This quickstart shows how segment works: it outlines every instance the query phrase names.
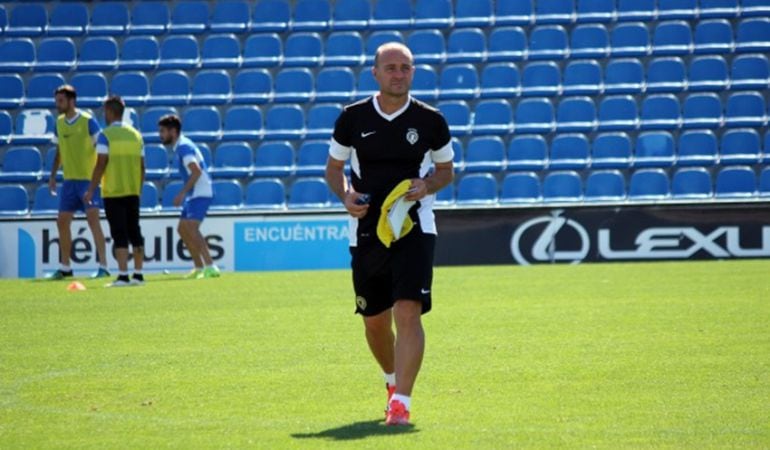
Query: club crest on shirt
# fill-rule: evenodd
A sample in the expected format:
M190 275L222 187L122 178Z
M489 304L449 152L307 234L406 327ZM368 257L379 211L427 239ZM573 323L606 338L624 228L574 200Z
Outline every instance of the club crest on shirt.
M406 135L406 140L412 145L414 145L419 139L419 135L416 129L414 128L409 128Z
M356 303L358 307L362 310L365 310L367 306L367 302L365 298L361 296L357 296L356 299Z

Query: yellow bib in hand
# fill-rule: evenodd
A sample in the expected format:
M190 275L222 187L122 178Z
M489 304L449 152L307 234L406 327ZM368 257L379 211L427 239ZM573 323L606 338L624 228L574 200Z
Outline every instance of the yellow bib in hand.
M389 248L393 242L407 235L412 229L414 225L413 220L408 215L405 219L399 236L395 236L388 220L388 216L391 208L398 199L404 196L411 187L411 180L404 180L397 185L389 194L386 198L381 208L381 212L377 226L377 236L386 248Z

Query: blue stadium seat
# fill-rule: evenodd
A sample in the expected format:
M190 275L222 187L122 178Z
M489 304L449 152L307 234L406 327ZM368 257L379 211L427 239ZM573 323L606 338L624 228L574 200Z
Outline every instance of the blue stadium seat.
M543 182L543 198L545 202L577 202L583 200L583 191L581 178L577 172L573 171L555 171L547 174Z
M492 171L497 172L502 171L505 167L505 147L501 138L497 136L484 136L482 137L475 137L470 140L467 147L464 160L465 162L465 172L488 172Z
M4 34L8 24L7 16L7 12L4 5L0 5L0 34Z
M443 63L446 57L446 51L444 37L438 30L417 30L410 34L407 40L407 45L413 53L414 60L416 64L434 64Z
M743 17L762 16L766 16L770 15L770 3L766 0L742 0L741 5L741 14Z
M533 203L542 201L540 181L535 172L517 172L507 174L503 180L501 190L500 203Z
M61 190L61 186L58 186L57 191L57 195L52 195L47 184L40 184L35 190L32 209L30 212L32 216L45 215L55 215L58 213L59 203L59 195Z
M732 18L737 16L740 10L738 4L738 0L699 0L699 13L701 18L718 17Z
M195 0L191 1L180 1L175 4L172 14L170 24L168 28L169 32L176 34L201 33L208 29L209 23L209 15L208 2L202 1Z
M5 151L2 162L2 167L0 171L0 183L19 182L24 183L37 182L41 180L42 176L42 157L39 151L36 147L13 147Z
M377 0L373 8L373 13L369 23L370 27L375 30L386 29L409 29L412 25L412 8L409 0Z
M317 74L315 82L315 100L320 102L335 101L348 102L352 100L355 90L356 81L353 73L348 67L335 67L333 68L324 68Z
M692 53L693 49L693 40L689 24L684 21L667 21L658 23L655 29L653 39L652 54L661 56L668 55L686 55Z
M12 139L12 144L20 144L24 145L29 144L47 144L53 136L53 132L55 125L55 118L48 110L30 109L24 109L18 113L16 117L15 132Z
M427 101L431 101L437 99L438 95L438 76L433 68L428 65L416 65L412 84L411 95L420 100Z
M149 94L149 83L143 72L119 72L111 80L109 88L109 93L121 96L127 106L137 106L144 105Z
M531 31L529 39L529 59L533 60L546 59L562 59L567 56L569 49L568 39L565 29L559 25L547 25L545 26L537 26Z
M298 139L304 136L305 131L304 127L305 121L303 110L297 105L278 105L270 107L267 113L266 118L265 139Z
M34 69L39 72L65 72L70 70L75 66L77 54L73 41L67 37L60 37L58 38L46 38L41 40L37 52L37 60Z
M495 26L520 25L527 25L531 23L534 15L534 8L531 0L497 0L495 3Z
M634 159L634 167L669 167L674 164L676 151L673 137L668 131L647 131L639 134L637 138Z
M194 77L192 85L192 91L190 97L190 104L207 105L219 105L229 103L231 98L231 83L230 78L226 71L222 70L202 70Z
M0 107L5 108L18 108L24 102L24 83L21 77L15 74L2 74L0 77ZM47 93L49 97L53 97L53 90Z
M370 96L379 91L379 87L373 76L371 69L367 67L360 69L358 74L356 88L356 99L359 99Z
M183 115L182 120L184 128L184 134L190 138L196 141L210 142L219 140L221 136L221 118L218 110L213 107L193 107L186 110Z
M286 177L290 175L294 172L294 149L288 141L273 141L261 143L257 149L255 158L253 176L269 176Z
M730 167L726 167L719 171L716 178L715 189L715 195L719 198L737 198L752 197L757 194L757 182L755 174L752 168L747 166L734 166Z
M663 169L641 169L634 172L631 176L629 187L629 199L633 201L658 200L664 200L670 196L670 185L668 177Z
M596 108L593 100L589 97L569 97L564 99L558 104L556 119L556 127L557 131L577 131L586 132L593 131L597 125L596 116Z
M720 91L726 88L729 82L729 78L727 64L722 56L713 55L711 56L700 56L693 59L690 64L688 86L689 90L694 91Z
M31 40L27 38L19 39L6 39L0 42L0 72L24 72L28 71L33 67L35 59L35 47Z
M242 63L243 67L272 67L279 66L282 61L283 45L278 35L274 33L268 33L266 34L258 34L250 36L246 41L244 47Z
M656 0L618 0L617 9L617 18L621 21L647 21L654 20L657 16Z
M735 57L732 61L731 74L731 81L730 88L734 90L741 89L763 89L767 87L770 82L770 65L766 57L761 54L749 54Z
M245 105L243 106L236 106L229 108L225 114L223 129L222 140L228 141L249 140L256 140L262 138L263 126L263 119L261 111L258 107L251 105Z
M158 212L160 208L159 199L159 193L157 188L153 182L145 181L142 186L142 189L140 195L140 211L143 213L149 213Z
M402 33L398 31L387 30L389 31L375 31L369 34L366 40L365 55L367 64L373 64L374 56L378 47L383 44L390 42L398 42L405 43Z
M173 181L166 184L161 195L161 211L177 211L181 210L181 207L176 207L173 203L176 196L181 190L184 184L180 181Z
M320 65L323 51L321 38L319 34L314 32L291 33L286 40L283 62L284 66L291 67L301 66L304 67L312 67Z
M241 33L246 32L249 28L249 24L250 12L248 3L244 1L228 0L229 1L215 2L209 25L211 32L218 33Z
M650 41L648 31L644 23L638 23L619 23L611 30L611 54L613 57L626 56L646 56L650 51Z
M292 26L292 31L325 31L329 29L331 18L331 7L328 0L298 0L294 5L294 10Z
M169 157L165 148L160 145L151 144L144 147L145 178L149 180L159 180L168 177L169 173Z
M751 91L747 92L737 92L732 94L728 97L726 106L725 123L728 127L755 126L763 126L766 122L764 97L758 92Z
M121 35L125 34L129 27L129 13L126 3L120 2L100 2L95 4L91 12L91 22L88 28L88 35Z
M48 17L44 5L35 3L31 4L19 2L11 11L9 22L5 32L6 36L13 37L36 37L42 35L45 31L48 21Z
M338 0L334 2L333 21L332 25L335 30L354 30L358 31L367 29L371 18L371 2L368 0Z
M760 158L761 146L759 133L754 129L746 128L728 130L721 136L720 161L721 165L740 164L757 164Z
M274 100L277 103L297 102L301 103L309 101L313 96L313 90L314 82L312 74L308 68L289 68L279 71L275 79Z
M683 108L683 119L682 126L685 128L707 128L720 127L722 124L722 106L718 94L710 93L690 94L686 99Z
M185 105L189 102L190 81L186 73L180 70L175 70L156 73L151 85L150 96L147 101L147 105Z
M765 167L761 172L760 176L759 185L759 196L766 197L770 196L770 167Z
M463 142L457 137L452 137L450 142L454 153L453 158L453 166L455 173L464 172L464 154L465 156L464 146ZM454 197L451 198L454 200Z
M715 164L717 160L717 148L718 150L717 140L713 132L707 129L701 130L688 130L680 135L678 142L677 166L711 166Z
M513 124L512 109L510 103L504 100L481 100L476 106L473 121L472 133L475 135L488 134L505 134L511 132Z
M692 20L697 18L698 10L697 0L667 0L665 1L658 2L658 19L662 20L681 19Z
M625 200L626 194L625 180L621 172L614 170L601 170L590 173L586 181L585 196L585 201L606 201L617 202Z
M647 92L678 92L684 90L686 83L686 78L684 65L681 59L677 57L665 57L653 59L649 64L647 70Z
M158 122L162 116L172 114L177 114L177 109L170 107L152 107L144 110L140 122L139 131L141 131L143 139L145 143L156 143L160 141L158 134Z
M487 56L488 61L492 62L497 61L502 61L506 62L514 60L523 60L527 51L527 38L522 28L518 27L504 27L498 28L496 27L490 32Z
M166 2L156 2L138 2L134 4L131 13L131 25L129 29L129 33L135 35L156 35L165 34L170 25L170 16L169 7Z
M215 210L235 210L240 209L243 203L243 191L241 185L235 180L217 180L212 183L213 196L211 204L211 208Z
M309 110L307 116L307 127L306 138L314 139L315 138L331 138L334 128L335 123L337 119L342 111L342 106L338 104L314 104Z
M107 82L104 76L100 73L78 73L70 79L70 84L76 89L77 95L77 104L82 107L101 107L104 101L107 97L108 91ZM54 90L48 90L48 98L51 98L51 93ZM49 106L47 105L39 105L42 106Z
M508 170L534 170L539 171L545 169L548 159L548 147L544 138L540 135L516 135L510 141L507 152Z
M357 66L363 64L365 58L362 38L358 32L352 31L334 32L329 35L326 41L326 46L324 56L324 66Z
M762 17L764 18L752 18L742 20L738 25L736 33L736 41L735 48L737 52L766 52L770 50L770 18Z
M571 58L603 58L608 56L609 52L609 35L607 30L603 24L586 24L584 25L579 25L573 29L571 34L570 55Z
M551 132L554 127L554 108L548 98L531 98L521 100L516 107L515 118L515 126L516 132L529 133L544 133Z
M28 215L29 198L26 189L21 185L2 185L0 188L0 216L8 217Z
M471 115L470 110L466 102L462 100L455 100L453 101L443 101L438 104L438 108L446 120L449 126L451 135L454 136L463 136L469 133L471 126Z
M573 22L575 18L575 8L573 0L563 0L559 1L536 1L535 18L535 23L559 23L564 24Z
M26 96L22 95L18 97L18 102L24 97L24 103L25 107L35 107L54 108L54 93L56 89L65 83L64 78L58 74L37 74L28 79L26 90ZM0 107L7 108L13 108L15 94L16 96L13 78L18 77L12 74L10 79L4 75L0 75ZM83 100L83 92L75 86L78 93L78 104L84 107ZM73 78L73 81L77 78L79 74ZM5 91L11 87L11 91Z
M329 153L329 140L307 140L303 141L297 153L297 161L295 171L296 176L323 176L325 172L325 168Z
M605 72L604 89L607 94L637 94L641 93L644 87L644 69L640 61L635 58L621 58L611 60L607 65Z
M615 20L616 14L614 0L577 0L576 20L578 23L589 22L587 23L600 22L610 22Z
M510 63L490 63L485 65L481 75L480 97L485 98L511 98L519 95L520 91L520 76L518 70L514 64Z
M494 12L493 5L491 0L456 0L455 9L455 27L486 27L491 26L494 22Z
M434 205L439 206L450 206L454 204L455 200L454 183L450 183L437 192L435 195Z
M80 36L84 34L89 20L89 14L85 4L80 2L74 3L63 3L56 4L51 13L50 22L47 27L47 31L48 36Z
M729 22L724 19L711 19L709 20L701 20L696 25L694 36L694 52L699 54L732 52L733 46L733 31Z
M631 141L626 133L622 132L600 133L594 140L592 144L592 152L591 159L593 168L602 168L625 169L630 166L632 158Z
M170 36L165 38L160 48L160 56L159 69L192 69L197 67L200 62L198 43L194 36L190 35L184 35L182 36Z
M482 173L470 174L463 177L459 182L457 186L457 204L463 205L482 204L495 204L498 200L498 189L497 182L491 174Z
M330 202L330 195L326 183L322 178L309 177L307 178L300 178L295 181L292 186L289 195L288 208L290 209L321 208L328 206Z
M558 95L561 91L561 74L558 65L554 62L536 62L528 63L523 70L522 83L522 95L527 96L549 96Z
M589 163L589 144L585 135L578 133L559 134L551 141L549 170L582 170L587 168Z
M598 95L602 90L602 70L599 64L594 60L580 60L568 62L564 70L562 87L564 95Z
M251 19L251 31L256 33L275 32L283 32L288 31L291 18L291 7L288 1L284 0L262 0L256 3Z
M121 51L119 66L119 70L152 70L156 68L160 60L160 48L158 43L153 36L133 36L124 40Z
M118 49L116 41L110 37L91 37L84 40L81 45L77 63L77 70L82 71L97 70L95 71L112 70L118 65Z
M681 126L680 104L677 97L671 94L656 94L646 97L643 101L641 106L640 129L677 129Z
M603 99L599 106L599 125L598 123L599 130L632 130L636 128L638 124L638 111L636 103L633 97L626 95L624 96L608 96Z
M239 41L233 34L225 35L209 36L204 40L201 52L201 66L204 68L223 68L227 69L240 67L241 63L241 50Z
M9 143L11 139L13 132L13 122L10 115L7 111L0 110L0 145L5 145Z
M284 186L280 179L274 178L256 179L251 181L247 186L244 207L248 208L263 209L284 209L286 196Z
M459 64L455 65L447 65L443 67L440 77L439 90L439 98L444 99L471 99L477 97L479 92L479 84L478 75L474 66L470 64Z
M245 142L226 142L219 145L214 153L213 165L210 169L211 175L215 178L240 178L252 176L253 170L253 153L251 147Z
M453 6L451 0L417 0L415 5L414 14L414 28L421 28L440 29L450 27L454 22Z
M447 48L446 61L449 63L462 62L483 62L486 57L486 39L484 34L479 28L469 28L467 29L455 29L451 31L447 40Z

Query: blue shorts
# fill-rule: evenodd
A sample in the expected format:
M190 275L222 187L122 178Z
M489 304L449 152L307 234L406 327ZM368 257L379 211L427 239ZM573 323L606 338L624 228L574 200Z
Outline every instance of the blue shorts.
M83 201L83 197L87 191L91 181L83 180L64 180L59 195L59 212L74 212L79 211L84 212L89 208L101 208L102 202L99 189L95 190L91 205L85 205Z
M184 201L180 219L203 221L212 201L212 197L187 197Z

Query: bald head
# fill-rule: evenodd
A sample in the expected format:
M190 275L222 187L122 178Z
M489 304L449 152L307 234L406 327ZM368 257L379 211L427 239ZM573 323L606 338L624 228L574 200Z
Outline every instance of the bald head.
M376 68L384 55L396 55L407 58L410 64L413 64L414 60L411 50L404 44L397 42L389 42L379 46L375 52L374 65Z

